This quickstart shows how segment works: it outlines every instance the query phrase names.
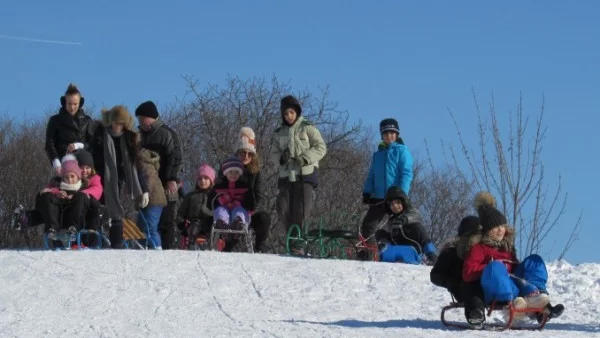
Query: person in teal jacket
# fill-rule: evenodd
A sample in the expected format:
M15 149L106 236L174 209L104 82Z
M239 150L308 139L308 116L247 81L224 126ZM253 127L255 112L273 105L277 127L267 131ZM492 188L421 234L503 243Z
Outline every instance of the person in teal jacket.
M386 214L386 210L384 201L385 195L388 189L393 186L401 188L408 196L413 178L413 161L411 153L400 137L398 122L392 118L386 118L380 122L380 132L382 137L382 141L373 156L369 171L363 189L363 203L370 205L367 213L363 220L361 227L361 234L366 238L369 243L375 243L374 233ZM359 259L368 259L368 253L359 252Z

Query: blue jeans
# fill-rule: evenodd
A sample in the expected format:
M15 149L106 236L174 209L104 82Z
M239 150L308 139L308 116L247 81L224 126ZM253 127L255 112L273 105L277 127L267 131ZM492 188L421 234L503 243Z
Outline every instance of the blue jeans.
M163 208L159 206L149 206L145 208L139 210L137 223L140 228L145 234L150 246L154 248L158 247L162 247L161 243L161 239L158 230L159 223Z

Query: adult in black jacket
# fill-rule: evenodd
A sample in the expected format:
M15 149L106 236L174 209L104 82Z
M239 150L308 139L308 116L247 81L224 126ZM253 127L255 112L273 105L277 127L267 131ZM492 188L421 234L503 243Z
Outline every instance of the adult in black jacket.
M249 188L255 203L255 210L251 217L250 227L254 230L255 236L255 246L254 248L256 252L266 252L265 242L267 237L271 221L269 213L260 209L264 206L261 203L263 199L259 157L257 153L255 135L254 131L249 127L242 127L239 134L236 153L241 162L244 164L244 170L242 175L239 180L246 183ZM220 170L218 181L224 181L225 178Z
M167 193L168 204L163 209L161 216L159 227L163 249L171 249L175 247L175 228L178 198L179 200L177 179L182 167L182 150L178 136L175 131L166 125L163 121L159 119L159 113L155 104L151 101L146 101L138 106L135 112L136 117L138 117L141 140L141 147L158 153L160 157L160 162L159 177Z
M71 153L78 149L85 148L89 148L89 139L91 138L92 120L89 116L84 113L83 106L85 101L79 90L74 84L70 84L65 93L60 99L61 107L58 114L51 116L47 125L46 132L45 150L49 160L56 172L60 177L61 164L60 159L64 157L67 153Z
M468 216L462 219L458 229L458 236L443 244L440 254L435 264L430 273L430 279L433 284L445 288L452 294L456 301L464 303L465 307L465 316L470 324L478 325L484 322L485 318L485 306L482 300L483 296L483 291L480 285L479 281L472 283L463 282L462 275L463 260L471 246L477 242L481 229L479 218L475 216Z

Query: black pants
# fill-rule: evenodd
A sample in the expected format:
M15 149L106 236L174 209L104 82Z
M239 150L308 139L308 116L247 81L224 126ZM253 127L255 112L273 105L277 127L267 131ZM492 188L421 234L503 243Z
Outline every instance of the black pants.
M76 192L70 199L61 198L54 194L49 193L38 194L36 198L36 208L41 214L44 220L46 233L51 228L56 230L69 228L71 226L75 226L78 231L84 226L87 212L90 205L90 201L88 196L80 192Z
M481 286L480 281L469 283L462 283L462 297L454 297L458 299L462 298L465 306L465 317L468 318L471 311L478 309L482 311L485 315L485 305L483 301L483 290Z
M263 246L268 234L269 227L271 222L271 219L269 213L263 211L259 211L252 215L250 226L254 231L255 235L255 251L264 251L265 249Z
M360 231L362 235L367 241L369 243L373 244L377 241L373 235L384 218L386 214L385 204L383 201L379 201L379 202L370 206L363 220Z
M122 249L123 247L123 224L121 219L115 219L111 220L111 226L109 232L109 237L111 244L111 248L114 249Z
M169 201L167 205L163 208L159 224L159 233L161 238L162 246L163 250L174 249L175 247L175 231L176 221L177 205L177 201Z
M305 220L309 218L312 210L313 198L313 184L298 181L297 182L282 184L279 189L280 189L277 201L277 210L279 217L284 223L287 231L293 224L297 224L302 228Z

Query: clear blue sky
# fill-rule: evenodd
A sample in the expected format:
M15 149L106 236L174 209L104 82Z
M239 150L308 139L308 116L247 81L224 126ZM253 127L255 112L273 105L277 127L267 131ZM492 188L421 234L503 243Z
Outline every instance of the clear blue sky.
M275 1L171 1L85 1L2 1L0 11L0 112L18 116L35 117L58 105L58 98L71 80L80 86L89 104L97 108L122 103L133 107L144 100L151 99L163 106L186 92L182 75L194 75L203 83L221 84L229 73L243 78L274 75L298 88L312 89L330 84L332 97L354 117L376 127L381 117L394 116L399 120L403 137L416 153L424 150L424 138L432 144L433 155L441 159L440 140L456 143L457 137L445 107L451 108L472 138L476 134L471 89L475 88L484 106L493 90L501 117L516 106L519 92L523 93L526 109L537 110L543 94L546 98L546 120L549 130L544 150L546 173L550 179L562 173L570 204L560 228L549 240L549 247L556 241L556 249L545 256L554 260L580 210L584 211L584 226L579 240L566 257L572 263L600 260L596 244L600 235L600 224L595 213L600 169L596 131L600 122L598 95L600 91L600 26L597 22L600 4L596 1ZM5 36L82 43L74 45L12 40Z

